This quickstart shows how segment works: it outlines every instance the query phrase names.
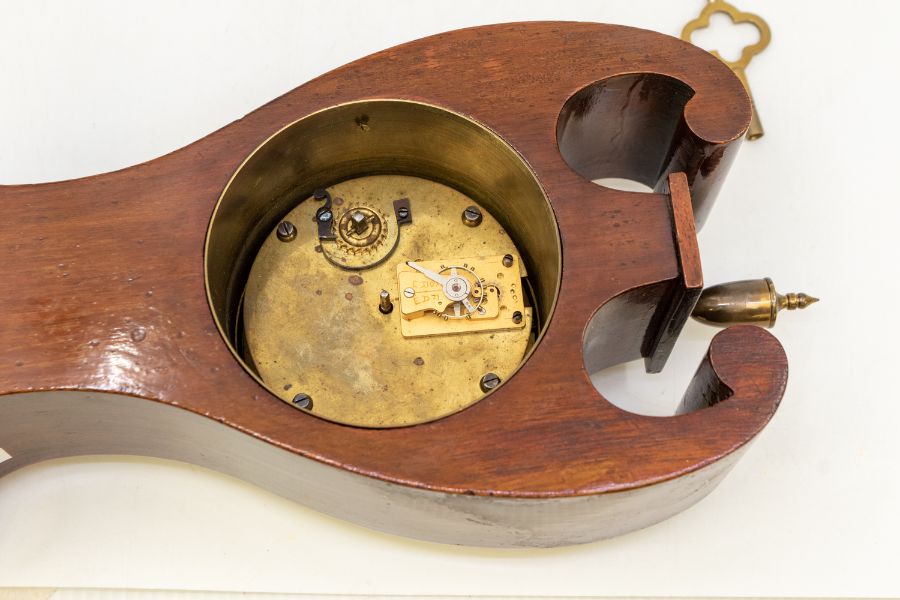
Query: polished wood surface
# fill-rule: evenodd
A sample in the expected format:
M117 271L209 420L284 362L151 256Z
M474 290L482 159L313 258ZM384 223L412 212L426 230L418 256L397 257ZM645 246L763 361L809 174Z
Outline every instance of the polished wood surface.
M140 398L175 411L188 411L295 455L383 482L439 493L514 498L566 498L637 489L698 472L751 441L774 414L786 383L787 365L779 343L765 331L743 327L723 331L687 392L683 414L666 419L629 414L607 402L594 388L585 369L648 356L647 340L658 336L677 289L697 289L699 261L679 253L691 247L681 208L674 211L668 175L683 172L682 197L689 193L698 223L705 219L750 120L749 101L739 81L714 57L674 38L627 27L579 23L524 23L472 28L431 37L378 53L315 79L191 145L150 162L108 174L58 183L0 187L0 242L5 258L0 268L0 394L0 421L16 430L3 406L34 398L33 413L41 412L39 395L14 395L19 392L98 391ZM242 370L218 334L205 298L202 245L216 198L245 157L275 131L309 113L339 103L372 98L405 98L448 108L483 123L508 141L533 168L552 205L562 238L563 271L558 303L544 338L523 368L490 397L451 417L411 428L373 430L341 426L295 410L273 397ZM36 437L0 443L14 458L0 465L1 473L53 456L80 452ZM657 189L654 193L624 192L597 186L586 177L632 177ZM582 359L585 331L602 332L598 358ZM178 458L141 439L134 451ZM122 431L123 443L108 451L128 452L129 431ZM729 389L712 403L709 389Z

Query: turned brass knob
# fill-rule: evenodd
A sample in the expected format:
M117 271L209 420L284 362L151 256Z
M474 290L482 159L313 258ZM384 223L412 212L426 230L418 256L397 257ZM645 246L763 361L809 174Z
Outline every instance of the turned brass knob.
M692 318L709 325L724 327L735 324L754 324L769 328L774 326L779 311L783 309L789 310L802 309L820 300L804 293L778 294L770 277L765 279L745 280L716 285L704 289L692 313Z

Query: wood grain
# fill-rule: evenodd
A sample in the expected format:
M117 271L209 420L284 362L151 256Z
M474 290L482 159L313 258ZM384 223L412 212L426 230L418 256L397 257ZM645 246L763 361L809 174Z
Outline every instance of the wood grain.
M133 439L132 418L106 424L118 432L116 444L104 446L110 432L79 428L68 446L53 441L68 425L23 440L12 417L43 414L38 392L80 391L143 399L171 414L193 413L284 452L384 484L442 494L527 499L569 498L640 489L696 472L728 456L751 440L775 413L788 373L782 349L770 334L754 329L725 330L719 354L713 348L688 396L703 397L710 381L726 380L733 396L708 408L669 418L651 418L624 412L604 400L588 379L581 351L589 324L606 323L600 362L608 364L640 357L659 305L671 301L671 286L697 283L694 270L684 273L676 236L690 235L683 222L676 228L665 187L670 173L683 172L699 221L707 215L750 119L749 101L739 81L715 57L673 38L622 26L548 22L488 26L441 34L375 54L315 79L186 148L122 171L59 183L0 187L5 217L0 224L0 307L0 443L14 458L0 465L0 473L49 457L84 452L138 452L180 458L163 440ZM409 429L371 430L341 426L291 409L265 391L239 367L217 332L205 298L202 253L207 224L219 194L243 159L272 133L303 116L338 103L377 98L411 99L447 108L485 124L512 145L532 167L552 204L562 239L563 271L558 303L542 342L518 374L485 400L451 417ZM586 180L583 173L640 177L659 192L629 193L600 187ZM611 144L634 149L644 144L653 159L626 172L609 172L637 159L589 162ZM627 76L636 92L618 104L604 101L596 83ZM565 128L572 150L561 153L556 137ZM209 435L193 441L201 449L222 440ZM392 521L373 525L390 530L410 529ZM571 532L554 542L587 541ZM590 127L596 118L606 118L610 127ZM581 91L587 101L570 103ZM635 516L630 527L647 522Z

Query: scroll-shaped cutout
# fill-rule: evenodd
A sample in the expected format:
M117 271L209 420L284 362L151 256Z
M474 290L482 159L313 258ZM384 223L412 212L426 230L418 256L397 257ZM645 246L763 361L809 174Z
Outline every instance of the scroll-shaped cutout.
M557 140L562 157L571 168L586 179L620 178L633 180L655 189L666 173L675 149L673 142L679 129L683 124L683 109L694 93L692 89L677 79L654 73L638 73L618 76L596 82L580 90L564 104L557 123Z
M783 347L773 335L762 328L750 325L737 325L721 331L712 338L709 349L693 377L675 414L684 415L706 409L719 404L740 404L740 409L748 420L756 420L760 430L772 416L780 403L786 386L788 373L787 360Z
M590 376L595 388L612 404L625 411L646 416L672 416L679 399L668 394L675 385L682 391L688 372L697 364L681 364L674 370L666 370L664 378L652 377L632 362L647 357L653 340L657 337L659 306L670 298L677 285L677 281L665 281L635 288L613 297L593 314L585 330L582 349L585 369ZM695 358L706 348L706 341L702 340L703 348L693 354ZM672 376L675 371L682 375L676 379ZM702 341L694 337L692 342Z
M660 394L685 379L669 377L650 386L643 382L629 381L637 374L633 364L621 364L642 357L642 340L638 337L623 336L623 327L632 327L639 323L649 323L651 316L645 307L655 294L661 293L661 284L637 288L613 298L595 313L586 329L583 348L586 371L591 374L595 387L607 401L621 409L636 414L660 417L685 415L733 400L746 404L744 410L760 411L769 418L778 406L787 378L787 361L779 342L763 328L745 325L731 327L719 332L712 338L699 366L689 381L679 403L675 398L640 398L638 394ZM692 360L696 360L698 343L705 345L700 330L693 335L682 335L691 346L689 354ZM648 374L639 374L649 380L652 376ZM623 394L623 385L630 393Z
M697 367L708 351L711 337L716 331L699 323L689 321L679 336L677 347L663 370L657 373L647 373L645 361L637 359L589 372L591 382L596 390L609 402L620 409L638 415L654 417L668 417L679 413L679 407L688 388L692 385Z

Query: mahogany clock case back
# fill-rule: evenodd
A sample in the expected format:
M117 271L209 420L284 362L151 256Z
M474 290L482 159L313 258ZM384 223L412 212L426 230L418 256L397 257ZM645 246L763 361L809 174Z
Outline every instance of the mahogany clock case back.
M776 411L788 377L785 353L772 335L754 326L727 327L714 338L675 415L663 418L632 414L611 404L593 387L587 372L643 357L649 371L660 371L704 284L695 230L706 218L751 119L750 102L739 80L714 56L672 37L623 26L561 22L529 22L478 27L437 35L380 52L323 75L181 150L121 171L58 183L0 186L4 218L0 223L0 446L12 457L0 464L0 475L49 458L94 454L135 454L186 461L228 473L333 515L376 529L446 543L495 546L554 546L588 542L653 524L695 503L713 489ZM654 189L646 193L618 191L591 182L604 177L630 178Z

